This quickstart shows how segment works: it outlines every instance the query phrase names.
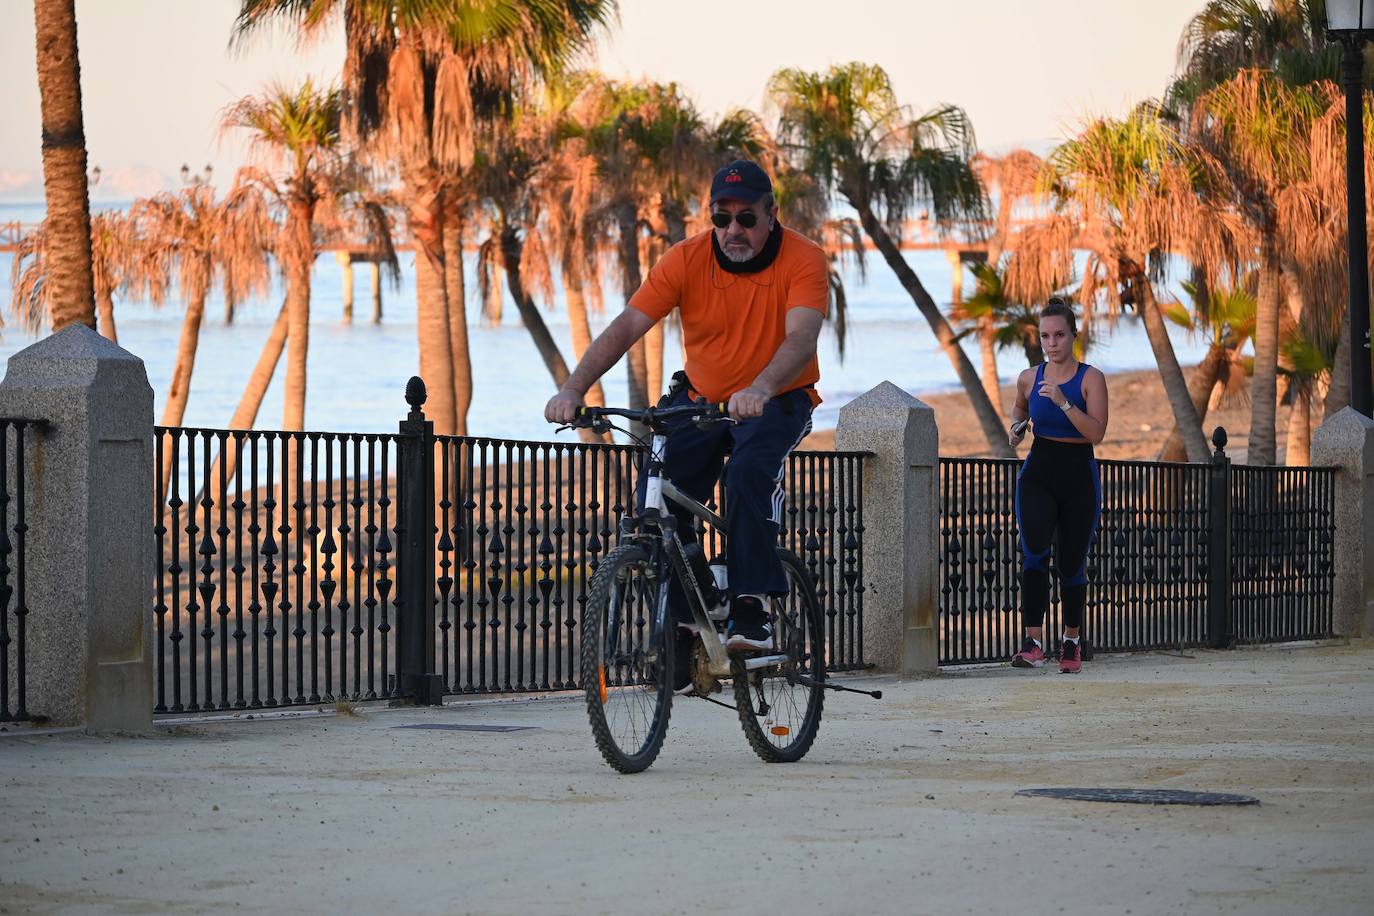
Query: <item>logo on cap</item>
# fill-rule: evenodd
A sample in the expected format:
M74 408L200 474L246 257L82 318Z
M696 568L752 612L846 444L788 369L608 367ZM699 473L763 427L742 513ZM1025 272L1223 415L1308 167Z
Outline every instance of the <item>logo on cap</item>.
M738 171L732 169L724 180L727 183L735 183L740 182L743 180Z

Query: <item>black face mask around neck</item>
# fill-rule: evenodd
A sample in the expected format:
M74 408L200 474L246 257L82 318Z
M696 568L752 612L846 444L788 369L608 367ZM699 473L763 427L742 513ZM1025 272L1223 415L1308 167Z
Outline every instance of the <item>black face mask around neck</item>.
M740 262L730 260L722 250L715 232L711 232L712 247L717 263L724 271L734 274L744 274L760 272L770 266L776 258L782 242L783 230L780 222L775 220L773 227L761 251L749 260Z

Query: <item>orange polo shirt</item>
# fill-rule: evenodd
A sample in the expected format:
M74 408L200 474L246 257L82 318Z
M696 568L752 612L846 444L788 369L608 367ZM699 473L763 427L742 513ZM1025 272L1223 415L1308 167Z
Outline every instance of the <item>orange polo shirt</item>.
M686 357L685 370L695 390L710 401L723 401L751 384L772 360L786 336L785 317L791 308L810 308L825 314L828 306L828 263L821 246L783 226L784 236L774 263L757 274L731 274L716 263L709 229L674 246L653 266L646 280L630 300L630 306L658 321L679 307ZM814 356L797 377L780 390L779 394L816 383L819 379L818 361ZM821 399L811 390L813 405Z

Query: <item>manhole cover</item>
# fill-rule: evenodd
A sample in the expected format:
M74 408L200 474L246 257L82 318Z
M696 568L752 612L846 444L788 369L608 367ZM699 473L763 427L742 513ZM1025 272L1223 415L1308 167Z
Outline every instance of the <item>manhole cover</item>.
M1224 805L1251 805L1259 803L1259 799L1249 796L1225 793L1154 789L1104 788L1033 788L1016 791L1016 795L1101 802L1136 804L1211 806Z
M427 723L423 724L412 724L393 726L393 728L410 729L441 730L480 732L493 732L502 733L536 729L534 726L436 723Z

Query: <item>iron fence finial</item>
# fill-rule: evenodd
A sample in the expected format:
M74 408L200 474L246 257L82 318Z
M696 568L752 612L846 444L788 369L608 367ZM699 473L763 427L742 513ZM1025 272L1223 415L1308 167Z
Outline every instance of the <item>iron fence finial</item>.
M407 402L414 411L420 411L427 399L427 390L423 379L418 376L412 376L406 385L405 398Z
M1214 459L1220 459L1225 457L1224 451L1228 441L1228 436L1223 426L1217 426L1212 436L1212 442L1215 447Z

